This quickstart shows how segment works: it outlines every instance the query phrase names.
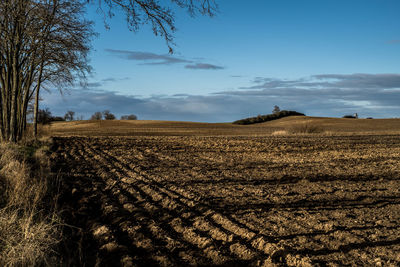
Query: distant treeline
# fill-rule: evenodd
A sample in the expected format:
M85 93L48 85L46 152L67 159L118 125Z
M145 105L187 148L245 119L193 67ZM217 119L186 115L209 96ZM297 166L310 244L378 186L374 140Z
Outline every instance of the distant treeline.
M246 125L265 122L274 120L290 116L305 116L305 114L294 111L290 111L284 110L271 114L265 115L259 115L256 117L252 117L239 120L233 122L234 124L245 125Z

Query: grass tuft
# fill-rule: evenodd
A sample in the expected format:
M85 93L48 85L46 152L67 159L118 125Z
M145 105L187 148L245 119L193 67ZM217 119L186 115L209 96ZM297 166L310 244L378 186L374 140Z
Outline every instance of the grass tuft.
M54 197L54 185L49 176L49 165L46 152L48 148L44 147L39 143L34 143L29 146L25 146L3 143L0 147L0 196L2 200L0 204L0 266L35 266L39 265L50 266L55 264L56 255L54 249L58 242L59 236L59 220L56 212L51 206L47 200Z
M284 136L289 134L288 131L284 130L279 130L272 132L271 135L274 136Z

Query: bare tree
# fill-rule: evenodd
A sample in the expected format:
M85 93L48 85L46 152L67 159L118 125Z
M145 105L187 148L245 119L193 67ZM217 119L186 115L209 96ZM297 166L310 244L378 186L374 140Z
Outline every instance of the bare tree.
M91 120L102 120L103 116L101 112L96 112L91 116Z
M76 117L77 122L78 121L80 121L84 120L84 115L80 115Z
M84 78L86 73L90 71L87 56L90 46L90 41L94 34L91 27L92 23L83 19L84 13L84 3L78 0L71 1L63 0L47 0L44 9L48 11L43 15L46 19L41 31L41 38L39 39L40 47L40 63L39 72L36 84L36 90L34 116L34 136L37 136L37 131L35 113L39 107L39 96L41 84L52 85L60 89L73 84L76 77Z
M105 120L113 120L115 119L115 115L110 112L109 110L105 110L104 112L103 110L103 115Z
M114 16L114 12L123 12L126 16L129 29L136 32L142 24L150 24L155 35L160 35L165 39L170 50L172 53L173 32L175 32L173 6L186 9L193 16L198 13L211 16L216 12L217 7L213 0L177 0L163 1L161 5L158 0L6 0L0 2L0 140L18 141L26 129L26 119L29 102L34 102L34 118L33 129L36 137L40 94L41 89L50 87L63 88L72 85L76 78L83 78L90 70L87 58L91 40L94 35L91 22L84 19L84 7L89 4L96 5L103 13L106 22Z
M273 110L272 113L275 114L280 112L281 111L279 107L280 106L275 105Z
M75 112L73 111L67 111L65 115L64 114L64 119L67 121L73 121L74 119Z
M0 2L0 96L0 139L15 142L20 139L26 128L26 118L28 105L35 94L34 105L34 135L37 133L38 106L40 89L44 86L56 85L60 88L72 83L76 77L83 77L90 69L87 59L90 41L93 34L91 23L83 19L84 8L85 4L78 0L69 1L65 0L10 0Z

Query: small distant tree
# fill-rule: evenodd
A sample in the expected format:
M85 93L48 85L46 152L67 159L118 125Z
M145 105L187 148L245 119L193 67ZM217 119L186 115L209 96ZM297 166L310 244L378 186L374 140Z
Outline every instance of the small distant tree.
M96 112L91 116L91 120L102 120L103 116L101 112Z
M103 115L105 120L113 120L115 119L115 115L110 112L109 110L105 110L104 112L103 110Z
M275 105L273 110L272 113L275 114L280 112L281 111L279 107L280 106Z
M73 121L74 119L75 112L73 111L66 111L68 112L64 115L64 119L67 121Z
M133 114L129 115L125 115L121 116L121 120L137 120L137 116Z
M84 116L82 115L80 115L76 117L76 120L80 121L84 120Z

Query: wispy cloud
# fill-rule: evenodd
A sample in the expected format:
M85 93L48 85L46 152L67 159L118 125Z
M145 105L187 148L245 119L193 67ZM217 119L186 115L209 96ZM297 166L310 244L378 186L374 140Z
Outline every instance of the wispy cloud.
M312 77L326 82L322 85L335 88L364 89L368 88L383 89L400 88L400 74L369 74L358 73L358 74L344 75L336 74L313 75Z
M367 74L359 73L357 74L350 74L346 75L340 74L329 74L315 75L305 78L291 80L257 77L253 80L253 85L246 87L242 87L239 89L279 89L283 88L324 89L330 88L335 89L381 89L400 88L400 74Z
M194 64L190 64L185 66L186 69L193 69L210 70L215 70L224 69L224 67L219 66L210 64L202 63L198 63Z
M108 77L108 78L103 79L99 81L95 81L89 82L85 84L84 83L84 87L93 89L94 88L100 88L104 86L105 84L109 83L113 83L121 81L127 80L131 79L129 77L119 78L112 77Z
M90 88L94 88L101 87L102 85L102 83L100 82L88 82L86 86Z
M106 78L101 80L103 81L101 82L114 82L118 80L115 78Z
M173 56L168 54L157 54L149 52L134 51L120 50L110 49L106 49L106 51L120 58L136 61L143 62L140 64L147 65L166 65L179 64L186 63L185 68L188 69L192 69L196 70L200 69L205 70L215 70L224 69L224 67L208 63L201 62L197 61L204 58L197 58L193 60L187 59L180 57Z
M400 44L400 39L393 39L395 40L390 40L386 42L389 44Z
M142 64L151 65L167 65L181 63L191 63L194 61L183 59L184 58L175 57L171 55L164 55L147 52L131 51L122 50L106 49L106 51L121 58L127 59L130 60L140 61L145 62Z

